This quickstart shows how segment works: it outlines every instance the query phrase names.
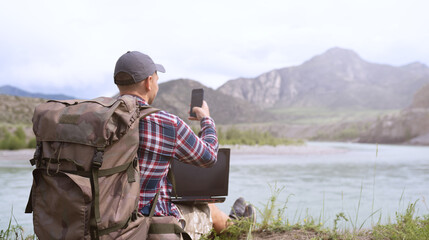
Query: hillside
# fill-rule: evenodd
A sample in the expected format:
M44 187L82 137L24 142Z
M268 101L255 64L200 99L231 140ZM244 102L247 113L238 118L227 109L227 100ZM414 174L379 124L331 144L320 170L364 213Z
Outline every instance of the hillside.
M399 113L394 115L387 115L377 119L371 126L367 132L360 137L359 142L372 143L402 143L424 145L429 145L429 83L423 87L414 95L412 104L407 108L403 110Z
M207 87L196 81L183 79L179 79L166 82L159 85L160 90L153 105L153 106L177 115L187 121L192 88L204 88L205 92L205 99L209 105L211 114L218 124L231 124L249 122L262 122L275 119L274 115L264 111L243 100L235 99L232 97L218 92L212 89ZM0 94L0 110L2 113L0 116L0 123L21 124L31 124L31 120L34 109L34 107L47 100L41 98L21 97Z
M6 95L24 97L36 98L51 99L59 100L70 99L74 99L74 97L65 95L63 94L51 94L35 93L31 93L9 85L5 85L0 87L0 95L2 94Z
M177 115L183 119L186 120L188 116L190 100L191 100L191 90L195 88L204 88L204 97L209 106L211 115L215 120L217 124L231 124L251 122L263 122L275 119L275 116L246 101L229 96L207 87L196 81L184 79L179 79L166 82L159 85L159 92L153 104L156 107Z
M15 124L19 124L30 125L32 116L34 111L34 109L37 105L46 101L45 99L35 98L23 97L4 95L0 94L0 123Z
M185 79L173 80L159 84L159 91L154 106L177 115L187 121L192 88L205 88L205 98L209 105L211 114L217 124L227 128L233 125L240 129L257 129L270 132L278 137L336 141L355 141L371 143L404 143L429 145L429 67L419 63L413 63L400 67L370 63L365 61L352 51L338 48L333 48L320 55L316 56L299 66L288 67L261 74L258 78L238 79L229 81L216 90L207 87L196 81ZM10 86L0 87L10 95L0 95L0 123L30 125L34 107L46 100L35 98L8 96L14 94L27 96L32 94ZM53 98L53 95L41 95L45 98ZM64 99L68 97L64 95L57 95Z
M287 108L294 107L340 109L348 108L361 109L401 109L410 105L414 93L425 84L429 83L429 67L419 63L414 63L400 67L380 64L370 63L362 59L354 51L338 48L333 48L309 60L298 66L282 68L265 73L255 78L241 78L229 81L217 89L222 93L246 100L257 105L274 108Z
M412 104L411 104L410 108L429 108L429 84L428 84L424 86L414 95Z

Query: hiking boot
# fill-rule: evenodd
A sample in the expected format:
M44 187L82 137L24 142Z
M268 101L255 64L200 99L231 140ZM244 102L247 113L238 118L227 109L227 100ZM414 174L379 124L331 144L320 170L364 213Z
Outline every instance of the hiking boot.
M246 204L244 198L240 197L234 203L232 207L230 212L229 217L233 219L238 219L243 217L246 209Z
M245 208L245 210L243 214L243 218L248 218L251 222L254 226L256 222L256 211L255 207L251 204L247 204Z

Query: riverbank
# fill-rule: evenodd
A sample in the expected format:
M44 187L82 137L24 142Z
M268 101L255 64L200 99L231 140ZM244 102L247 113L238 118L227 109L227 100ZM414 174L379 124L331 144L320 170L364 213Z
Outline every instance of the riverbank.
M326 154L335 154L344 153L348 151L343 148L339 148L320 146L307 145L281 145L275 146L261 145L263 146L256 145L252 146L244 145L220 145L221 148L231 148L231 154L236 154L241 155L245 154L254 155L303 155ZM10 160L9 161L28 159L28 160L32 158L34 154L35 149L23 149L19 150L0 150L0 161Z
M329 154L335 154L344 153L348 151L343 148L338 148L321 146L317 146L306 144L304 145L281 145L275 146L261 145L263 146L256 145L252 146L244 145L222 145L221 148L230 148L232 154L238 154L243 155L241 154L260 155L306 155Z
M18 160L22 161L24 159L28 159L28 160L32 158L34 154L35 149L22 149L18 150L0 150L0 161L7 161L5 160L11 161Z

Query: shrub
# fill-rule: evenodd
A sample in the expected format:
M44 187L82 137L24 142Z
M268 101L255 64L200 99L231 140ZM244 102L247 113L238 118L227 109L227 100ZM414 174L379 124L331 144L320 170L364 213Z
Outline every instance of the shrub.
M220 127L217 131L220 144L227 145L268 145L275 146L280 145L303 144L304 142L300 140L292 140L284 138L280 138L276 137L267 131L264 132L253 129L247 130L240 130L234 127L230 127L224 132Z
M4 128L2 129L3 137L0 141L0 149L12 150L16 150L25 148L29 146L29 142L28 144L26 140L26 135L22 127L18 127L14 132L13 136L8 130Z
M22 127L18 127L15 131L14 133L16 137L18 137L20 139L25 141L26 137L26 135Z
M37 144L36 138L31 138L28 143L27 147L30 148L36 148L36 144Z

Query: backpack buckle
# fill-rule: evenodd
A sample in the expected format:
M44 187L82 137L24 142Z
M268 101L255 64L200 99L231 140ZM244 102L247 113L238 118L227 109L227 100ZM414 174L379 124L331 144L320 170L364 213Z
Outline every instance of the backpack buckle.
M33 158L31 159L30 160L31 165L33 166L37 163L41 163L40 162L42 155L42 144L41 142L37 142L36 148Z
M132 222L136 220L137 220L138 216L138 212L135 210L134 210L131 215L131 220Z
M102 166L104 150L97 149L96 153L95 153L92 161L92 165L93 167L98 169Z

